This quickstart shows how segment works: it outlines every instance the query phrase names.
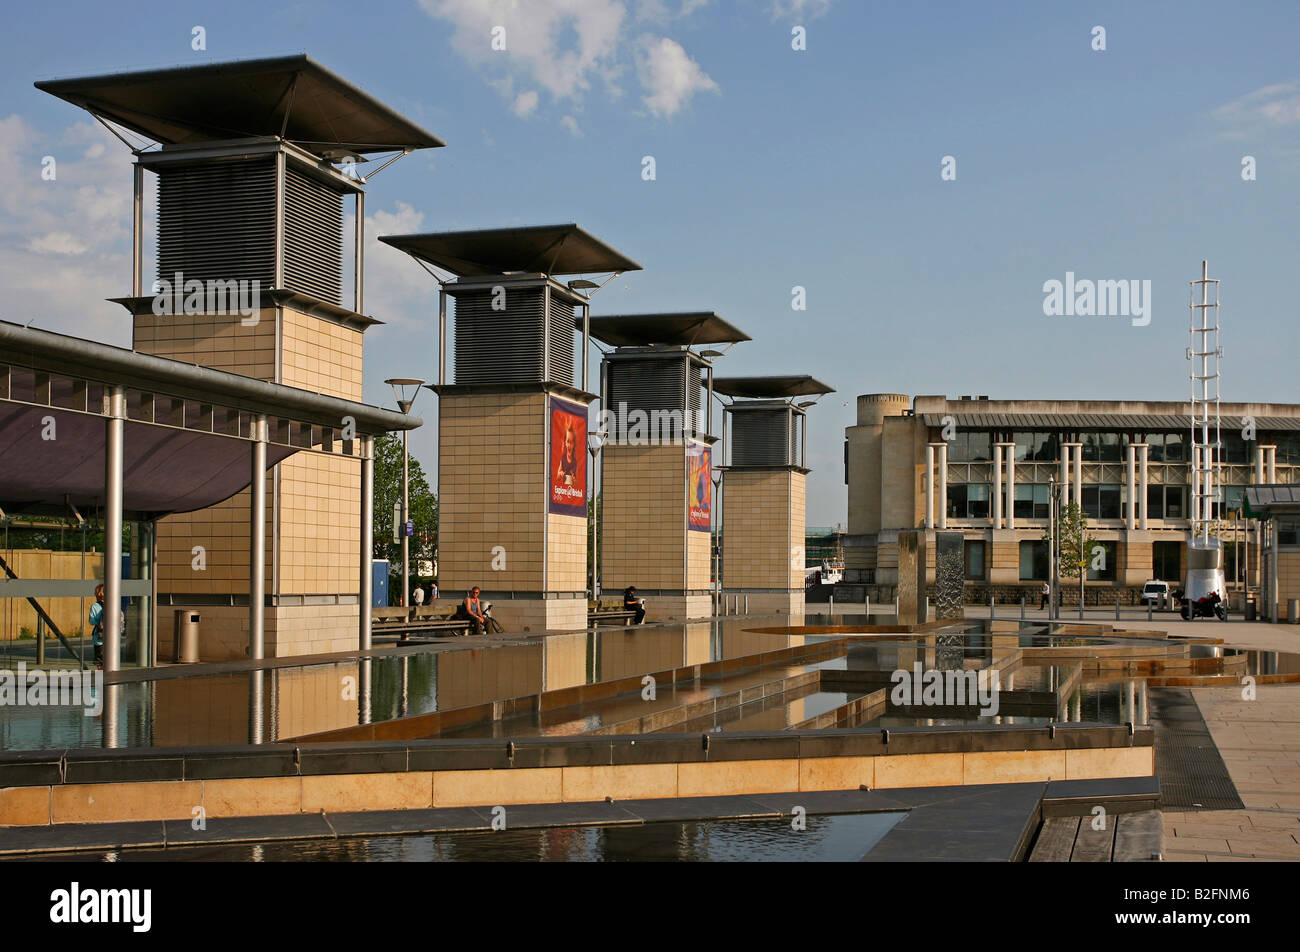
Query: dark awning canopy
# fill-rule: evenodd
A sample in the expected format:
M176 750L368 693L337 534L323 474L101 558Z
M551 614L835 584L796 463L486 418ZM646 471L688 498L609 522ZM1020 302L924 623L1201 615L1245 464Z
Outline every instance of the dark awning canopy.
M634 271L641 270L641 266L591 235L576 224L553 225L452 232L379 236L380 241L460 277L469 277L533 272L551 275Z
M5 513L66 511L68 506L97 508L105 498L106 396L118 386L125 401L123 509L135 517L199 510L229 498L251 484L253 420L267 417L266 451L268 468L302 449L360 462L353 437L421 426L420 418L297 388L0 321L0 507Z
M65 510L68 502L84 511L97 509L103 502L105 490L105 425L102 417L58 409L0 402L0 506L10 515L26 511ZM127 420L124 427L123 511L141 516L198 510L217 504L245 489L251 482L250 447L247 441L212 434L161 427ZM288 446L267 444L268 468L297 452ZM51 431L57 439L44 438Z
M595 339L614 347L655 345L688 346L737 343L752 340L749 336L712 312L685 312L610 316L591 316L590 321L590 334Z
M1300 512L1300 486L1268 484L1245 487L1244 495L1245 499L1244 511L1247 518L1270 518L1275 512L1292 513Z
M36 82L35 87L163 144L191 144L254 137L281 136L318 155L331 156L442 147L446 143L307 56L297 55Z
M823 395L835 392L832 388L808 375L775 375L771 376L714 377L713 388L716 393L732 397L765 399L788 398L803 396Z

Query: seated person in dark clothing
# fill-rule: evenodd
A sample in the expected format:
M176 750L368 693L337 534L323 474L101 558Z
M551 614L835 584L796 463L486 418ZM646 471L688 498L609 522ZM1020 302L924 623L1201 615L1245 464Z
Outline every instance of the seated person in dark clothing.
M469 620L471 624L471 630L473 634L483 634L487 629L487 621L481 604L479 587L474 586L458 606L455 618Z
M640 624L644 622L646 611L643 600L637 598L635 586L630 586L625 590L623 600L624 610L637 612L633 620L635 624Z

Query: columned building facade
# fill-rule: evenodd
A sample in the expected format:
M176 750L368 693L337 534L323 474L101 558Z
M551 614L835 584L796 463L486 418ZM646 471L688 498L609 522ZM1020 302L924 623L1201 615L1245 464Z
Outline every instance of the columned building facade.
M1147 579L1181 580L1186 568L1186 542L1190 529L1191 450L1188 405L1180 402L992 400L987 398L870 394L858 396L858 424L846 429L845 456L849 503L844 597L888 598L897 580L897 539L900 529L962 530L967 594L973 601L1035 599L1050 568L1046 536L1051 488L1061 486L1063 502L1078 504L1103 555L1087 573L1087 602L1134 602ZM1221 407L1222 452L1216 461L1218 494L1214 507L1230 592L1259 585L1259 525L1246 517L1243 496L1246 486L1300 482L1300 405L1223 403ZM1063 585L1065 602L1077 602L1078 588Z

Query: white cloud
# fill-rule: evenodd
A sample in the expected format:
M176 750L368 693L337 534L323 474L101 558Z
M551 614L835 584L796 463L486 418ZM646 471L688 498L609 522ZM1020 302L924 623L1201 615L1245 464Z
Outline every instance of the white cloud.
M511 0L420 0L420 7L430 15L453 23L452 46L473 62L496 64L535 83L556 99L578 98L590 89L594 79L612 80L618 72L616 58L619 35L627 7L617 0L532 0L526 3ZM493 27L505 27L506 51L492 50Z
M515 99L512 108L516 115L522 117L526 117L535 111L538 105L539 96L536 90L529 90L520 94Z
M626 0L422 0L419 5L430 17L452 24L451 45L466 59L495 74L486 81L498 91L516 115L527 118L542 108L542 93L553 106L580 104L597 88L613 100L623 95L618 80L634 64L644 92L644 101L654 115L667 118L681 110L697 90L717 90L717 86L684 51L679 43L667 37L641 35L632 41L623 26L633 18ZM708 0L634 0L636 21L663 24L683 18L705 5ZM499 28L504 28L505 50L493 50L493 38L503 36ZM570 125L562 119L560 125L572 132Z
M568 115L564 115L560 121L560 125L568 131L575 137L582 138L583 134L575 117Z
M39 254L80 255L87 251L87 246L68 232L52 232L39 237L32 238L28 243L28 249Z
M669 38L644 35L638 40L637 59L638 76L647 94L642 100L656 117L670 118L683 108L697 91L717 91L717 85L684 50L681 45Z
M1261 88L1214 109L1211 114L1214 119L1227 123L1240 126L1259 125L1282 126L1300 122L1300 82L1294 81Z
M33 128L18 114L0 118L0 165L10 171L0 197L0 285L5 288L0 318L115 344L129 344L131 328L125 311L104 299L130 294L130 220L131 182L129 153L105 130L92 122L78 122L50 133ZM55 160L53 181L42 177L47 155ZM146 194L146 207L153 206Z
M801 18L812 19L827 13L834 0L772 0L771 6L773 19L794 18Z

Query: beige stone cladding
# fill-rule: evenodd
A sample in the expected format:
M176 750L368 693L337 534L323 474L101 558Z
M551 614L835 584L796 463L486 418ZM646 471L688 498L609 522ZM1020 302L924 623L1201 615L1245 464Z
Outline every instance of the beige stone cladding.
M440 409L440 586L458 594L477 584L493 598L496 618L507 627L522 629L585 627L586 604L584 599L500 599L500 593L585 593L587 586L587 517L550 513L547 495L548 394L541 391L529 393L461 393L444 391Z
M644 446L608 444L602 454L601 589L610 593L634 585L641 589L681 591L686 585L684 549L688 535L700 536L707 550L709 534L687 530L686 449L679 445ZM707 588L707 575L700 588Z
M726 475L723 492L723 527L726 550L724 581L727 589L803 589L803 554L804 530L805 475L787 470L767 470L755 471L733 470Z
M547 512L545 444L545 392L528 393L443 393L440 402L440 513L439 564L440 588L457 594L476 585L492 592L514 591L535 592L543 591L544 529Z
M589 586L587 575L587 518L548 513L547 556L547 587L548 591L585 592Z
M1284 619L1294 622L1295 618L1289 618L1289 600L1300 598L1300 551L1283 549L1278 552L1278 592L1279 600L1277 617L1280 621Z
M134 316L134 346L138 350L350 400L362 399L362 332L288 308L263 308L249 325L237 315ZM301 452L277 465L267 477L267 595L356 596L358 590L360 475L357 461ZM210 508L160 519L158 530L158 589L162 594L246 596L248 589L248 491ZM292 605L269 609L266 618L266 655L285 656L356 648L358 609L353 605ZM247 608L188 606L204 612L201 655L205 661L243 656L247 643ZM158 613L160 658L171 639L171 619L168 605ZM205 568L196 568L196 546L202 546ZM276 328L280 331L279 361L277 366Z

